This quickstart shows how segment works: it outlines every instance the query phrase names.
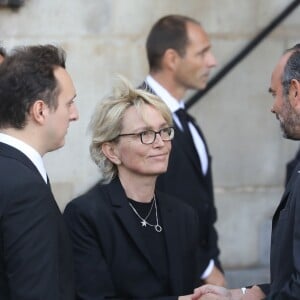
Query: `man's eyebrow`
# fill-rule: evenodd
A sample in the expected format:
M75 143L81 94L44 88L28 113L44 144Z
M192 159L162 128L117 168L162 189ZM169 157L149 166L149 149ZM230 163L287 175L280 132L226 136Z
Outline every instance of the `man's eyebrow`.
M68 101L70 102L74 102L74 101L77 96L77 94L76 94Z
M207 45L207 46L200 50L199 53L202 54L210 50L211 49L211 45Z

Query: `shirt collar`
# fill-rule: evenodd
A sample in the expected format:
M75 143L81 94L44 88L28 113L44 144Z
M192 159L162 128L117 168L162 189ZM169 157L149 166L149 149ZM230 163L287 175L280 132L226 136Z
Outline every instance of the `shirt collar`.
M173 113L179 109L182 108L184 109L185 107L184 101L181 100L179 101L175 98L159 83L150 75L149 74L146 78L146 80L147 84L151 87L156 94L158 96L164 101L171 111Z
M29 145L18 139L6 134L2 133L0 133L0 142L4 143L19 150L20 151L25 155L28 157L38 170L41 175L46 183L47 183L47 176L43 161L41 155L33 148Z

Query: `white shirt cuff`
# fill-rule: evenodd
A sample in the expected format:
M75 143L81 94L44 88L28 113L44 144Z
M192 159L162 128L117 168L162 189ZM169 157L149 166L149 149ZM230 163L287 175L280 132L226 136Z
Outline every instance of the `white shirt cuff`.
M214 261L212 258L209 262L208 266L207 267L203 273L202 272L201 279L205 279L210 275L213 270L214 266Z

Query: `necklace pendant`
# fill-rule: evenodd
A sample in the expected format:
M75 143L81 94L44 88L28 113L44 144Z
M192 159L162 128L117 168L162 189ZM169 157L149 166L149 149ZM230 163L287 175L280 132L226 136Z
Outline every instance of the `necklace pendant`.
M146 219L145 221L144 219L141 221L142 227L146 227L147 225Z
M157 232L161 232L162 231L162 227L158 224L154 226L154 227L156 231Z

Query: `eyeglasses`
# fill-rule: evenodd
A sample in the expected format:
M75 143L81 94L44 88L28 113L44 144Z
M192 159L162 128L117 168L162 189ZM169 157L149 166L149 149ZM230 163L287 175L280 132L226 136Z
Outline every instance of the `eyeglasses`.
M173 127L167 127L158 131L148 130L147 130L137 133L120 134L116 137L129 136L140 136L141 143L146 144L151 144L155 141L157 133L158 134L159 134L162 140L165 141L169 141L173 139L174 138L174 134L175 132Z

